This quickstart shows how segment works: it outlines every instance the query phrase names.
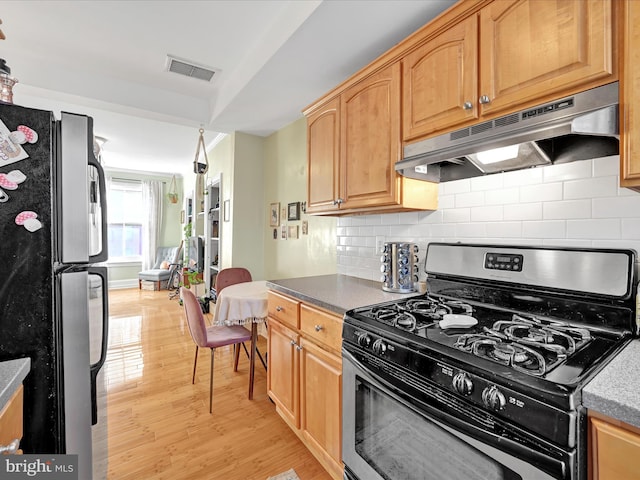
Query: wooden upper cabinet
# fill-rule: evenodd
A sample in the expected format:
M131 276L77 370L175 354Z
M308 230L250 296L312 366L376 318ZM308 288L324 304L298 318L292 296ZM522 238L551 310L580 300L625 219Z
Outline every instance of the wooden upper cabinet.
M471 16L423 45L402 59L403 81L403 139L407 140L449 128L467 120L478 118L477 69L477 36L478 24L476 16Z
M336 97L323 104L307 117L308 175L307 193L308 191L307 213L311 214L320 211L338 210L339 206L337 202L339 195L339 153L340 121L340 98Z
M620 180L621 186L640 190L640 47L640 2L629 0L624 3L622 29L623 27L622 58L622 80L620 84L620 118L621 146L620 151L621 163Z
M341 193L339 202L341 209L358 208L399 203L398 192L398 176L394 169L395 163L400 160L400 87L400 64L396 63L380 71L348 89L341 95L341 136L340 161Z
M613 49L614 40L612 2L608 0L565 0L549 1L527 0L496 0L480 10L480 69L479 100L481 104L481 115L496 113L506 114L528 102L540 103L555 99L558 95L575 93L583 89L615 81L617 72L614 68ZM483 103L482 96L487 96L488 103Z
M550 1L528 0L494 0L477 9L477 4L469 3L472 10L451 26L434 36L429 30L425 30L423 43L403 56L403 141L411 141L457 129L479 121L497 117L617 80L614 21L615 10L611 0L564 0Z

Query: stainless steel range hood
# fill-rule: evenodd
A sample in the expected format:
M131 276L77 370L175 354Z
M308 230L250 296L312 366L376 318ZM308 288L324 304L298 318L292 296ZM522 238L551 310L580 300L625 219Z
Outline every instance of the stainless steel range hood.
M396 164L396 171L405 176L422 180L442 182L543 165L556 164L619 154L618 117L618 81L519 112L404 146L404 159ZM517 156L500 161L483 158L488 150L497 149L508 150L502 147L510 147L517 152Z

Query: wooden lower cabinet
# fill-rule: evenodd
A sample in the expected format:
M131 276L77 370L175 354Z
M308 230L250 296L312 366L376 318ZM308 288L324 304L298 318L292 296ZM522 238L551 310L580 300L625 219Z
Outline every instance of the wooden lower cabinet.
M640 429L611 418L589 411L589 480L640 480Z
M342 319L309 305L300 304L300 329L290 328L270 314L268 321L268 394L276 406L276 410L333 478L339 480L343 479L343 465L341 459L342 416L342 362L340 354L341 336L336 340L335 332Z
M0 446L6 447L16 440L21 441L23 434L23 387L21 384L0 412ZM23 453L19 450L14 453Z
M313 445L316 451L324 457L324 465L331 464L331 471L341 474L338 478L342 478L341 451L341 431L342 365L341 358L324 350L313 343L302 338L300 342L300 414L301 418L300 427L303 435L309 444Z

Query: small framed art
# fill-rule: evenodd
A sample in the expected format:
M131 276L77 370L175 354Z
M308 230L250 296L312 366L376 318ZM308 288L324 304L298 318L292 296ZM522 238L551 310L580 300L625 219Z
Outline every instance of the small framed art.
M279 202L275 202L277 203L271 203L270 206L270 227L278 227L280 224L280 206Z
M299 220L300 218L300 202L296 202L292 203L288 203L288 212L287 219L288 221L292 221Z

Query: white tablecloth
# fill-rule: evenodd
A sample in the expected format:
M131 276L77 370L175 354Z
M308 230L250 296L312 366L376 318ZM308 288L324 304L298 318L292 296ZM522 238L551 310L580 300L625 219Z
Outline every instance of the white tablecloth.
M224 288L217 298L213 323L216 325L240 325L250 323L264 323L268 314L267 292L266 281L260 281L246 282L232 285Z

